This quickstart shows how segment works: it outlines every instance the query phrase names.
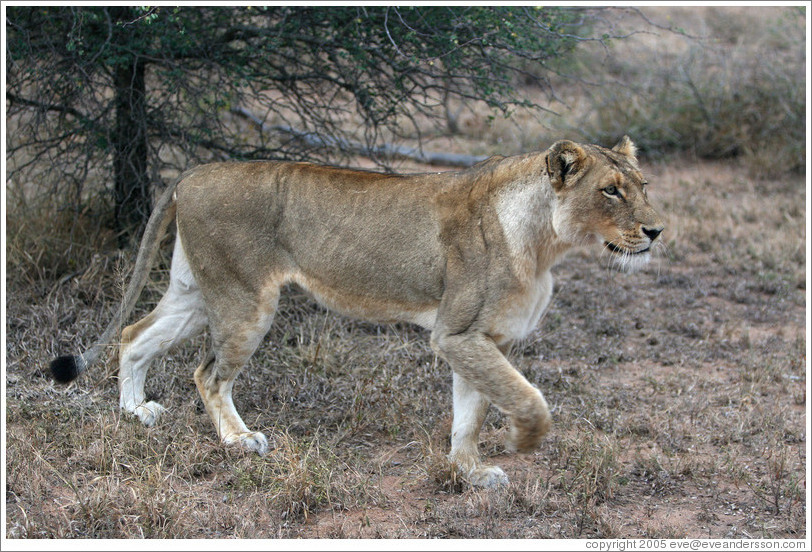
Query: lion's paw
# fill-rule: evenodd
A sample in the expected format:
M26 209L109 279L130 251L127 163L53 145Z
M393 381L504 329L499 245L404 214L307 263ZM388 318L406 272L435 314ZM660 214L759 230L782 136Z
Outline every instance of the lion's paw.
M246 432L244 433L233 434L223 438L223 442L228 445L236 445L246 450L255 452L263 456L269 449L268 441L264 434L260 432Z
M552 419L545 399L539 391L535 390L537 394L534 398L532 405L522 410L519 414L512 416L510 430L507 436L506 446L507 452L531 452L539 446L544 436L550 431L552 424Z
M497 466L482 466L471 471L466 479L473 486L489 488L503 486L508 484L508 478L504 471Z
M152 427L156 424L162 413L166 411L166 408L159 403L152 401L147 401L149 402L142 403L134 407L131 411L134 415L138 417L143 424L148 427Z
M525 427L520 426L514 422L509 431L505 443L505 450L509 453L527 453L532 452L539 447L547 430L538 431L535 427L529 430Z

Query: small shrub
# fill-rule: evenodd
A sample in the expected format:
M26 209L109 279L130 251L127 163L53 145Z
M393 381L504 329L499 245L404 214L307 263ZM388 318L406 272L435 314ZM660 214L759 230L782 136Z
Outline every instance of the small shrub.
M733 44L727 31L723 41L711 34L703 40L686 40L687 45L672 40L649 44L622 41L614 48L610 64L602 57L594 60L584 69L597 75L611 75L589 91L588 107L575 127L589 142L610 143L625 133L632 136L639 148L649 155L661 155L676 151L684 151L706 159L739 157L744 158L754 175L762 177L804 170L805 164L804 18L791 11L746 12L739 16L739 27L747 27ZM731 19L731 13L709 10L705 19L714 34L714 24L721 18ZM779 17L767 24L760 22L765 14ZM776 42L775 33L781 33L784 39Z

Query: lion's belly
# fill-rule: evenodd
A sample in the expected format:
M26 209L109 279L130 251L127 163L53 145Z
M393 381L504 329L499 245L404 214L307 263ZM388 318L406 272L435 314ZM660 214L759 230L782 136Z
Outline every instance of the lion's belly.
M413 323L428 329L433 329L436 320L438 303L428 297L391 297L383 298L370 294L359 294L353 289L344 289L329 285L315 278L302 274L298 274L290 279L310 294L322 305L338 313L355 318L378 323L406 322Z
M497 327L493 328L493 334L502 337L498 341L504 342L523 339L534 330L549 304L552 293L553 285L551 273L547 271L540 276L533 284L527 287L524 293L511 296L506 302L506 304L496 322Z

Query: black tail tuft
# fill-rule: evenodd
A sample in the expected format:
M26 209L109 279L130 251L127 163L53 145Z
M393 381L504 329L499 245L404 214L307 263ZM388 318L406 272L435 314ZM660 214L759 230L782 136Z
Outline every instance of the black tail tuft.
M53 360L50 365L50 370L53 377L58 383L68 383L72 381L80 375L81 371L77 363L77 360L75 356L60 356Z

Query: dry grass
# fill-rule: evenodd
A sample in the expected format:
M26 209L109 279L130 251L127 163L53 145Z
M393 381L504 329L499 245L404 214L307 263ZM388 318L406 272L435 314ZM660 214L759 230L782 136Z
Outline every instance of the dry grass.
M673 158L656 164L645 158L652 199L666 217L665 244L656 263L636 275L621 275L606 269L607 260L595 250L572 255L554 271L557 284L551 308L536 332L510 354L515 365L543 390L554 412L554 431L534 455L503 454L504 419L493 411L486 420L481 449L507 471L512 483L499 490L469 489L444 460L448 449L451 373L431 352L426 333L410 325L381 326L343 319L316 306L294 288L286 294L267 340L236 383L235 400L248 425L266 432L276 448L264 458L220 446L191 380L205 336L168 355L152 368L146 390L170 409L159 425L149 429L119 412L114 361L94 370L66 389L52 385L44 370L50 358L94 341L119 297L130 261L129 255L94 256L88 244L84 262L52 272L43 257L24 258L36 236L10 233L6 334L6 538L299 538L473 538L680 537L805 538L807 428L805 303L806 271L805 183L802 175L790 174L763 181L750 163ZM141 316L158 301L166 274L168 249L138 307ZM479 137L456 147L499 150ZM531 127L528 136L541 136L550 130ZM515 137L505 133L502 145L509 149Z

